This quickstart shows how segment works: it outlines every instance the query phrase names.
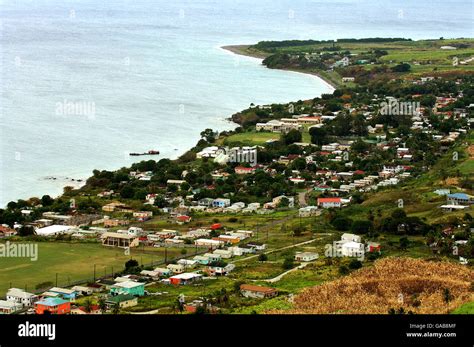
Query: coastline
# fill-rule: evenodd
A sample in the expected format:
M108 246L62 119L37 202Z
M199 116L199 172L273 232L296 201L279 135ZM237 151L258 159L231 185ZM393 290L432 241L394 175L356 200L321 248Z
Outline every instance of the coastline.
M64 177L63 179L58 179L57 192L44 192L44 195L49 195L55 199L63 196L65 188L70 187L78 191L87 185L87 181L91 176L91 174L87 175L79 175L80 177L74 180L68 177ZM253 54L244 53L242 49L246 49L251 45L231 45L219 47L219 48L230 53L246 57L263 60L267 55L257 53ZM326 84L331 88L336 89L335 85L331 82L322 77L316 73L312 73L305 71L299 71L296 69L274 69L276 70L287 71L295 73L299 73L309 75L318 79ZM177 153L170 155L161 157L158 159L169 159L173 161L178 160L183 155L190 151L193 147L188 148L184 148ZM235 112L222 120L237 127L240 125L233 121L232 117ZM42 194L38 195L25 196L24 198L20 197L10 201L17 201L20 199L28 200L34 197L38 197ZM99 166L94 169L113 171L117 170L124 165L113 169L109 169ZM138 163L140 161L135 161L129 164L123 163L127 168L134 163ZM56 182L57 177L49 176L42 179L54 179ZM9 201L5 201L0 208L5 208ZM242 111L241 109L235 113Z
M221 48L234 54L249 57L260 59L264 59L271 54L266 54L259 52L253 51L255 52L251 52L247 49L252 45L227 45L221 47ZM320 79L332 88L337 90L338 86L334 82L326 78L319 73L315 72L311 72L300 69L283 68L285 69L275 69L278 70L288 71L305 74L317 77Z

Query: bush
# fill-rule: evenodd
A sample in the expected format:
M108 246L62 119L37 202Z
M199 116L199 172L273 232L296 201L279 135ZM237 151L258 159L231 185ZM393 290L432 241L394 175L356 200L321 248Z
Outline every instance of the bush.
M293 257L286 257L284 261L282 267L287 270L292 269L294 266L294 262Z
M363 266L362 265L361 261L360 261L356 259L352 259L349 264L348 266L350 270L351 269L354 270L359 269Z
M268 260L268 256L267 255L262 253L262 254L259 255L258 258L259 261L263 262Z
M346 217L337 217L331 221L331 223L336 229L341 231L345 231L349 230L349 229L353 223L351 219Z
M36 289L42 289L49 288L54 286L53 282L47 281L48 282L43 282L36 285L35 288Z
M346 275L350 273L348 272L350 272L348 267L344 265L341 265L339 268L339 274L342 275Z
M353 222L351 227L351 231L356 234L364 234L372 231L372 223L369 221L357 220Z

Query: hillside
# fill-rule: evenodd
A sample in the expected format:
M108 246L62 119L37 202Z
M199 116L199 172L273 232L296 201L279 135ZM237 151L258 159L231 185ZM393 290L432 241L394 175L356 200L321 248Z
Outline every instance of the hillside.
M446 262L437 262L408 258L385 258L375 262L374 266L361 269L345 277L313 287L307 289L294 298L294 308L288 311L274 311L271 313L315 314L387 314L391 308L399 312L401 307L405 313L411 311L418 314L439 314L448 312L452 309L468 302L474 300L473 284L472 280L474 275L472 269L459 265ZM445 302L446 293L450 293L451 299Z

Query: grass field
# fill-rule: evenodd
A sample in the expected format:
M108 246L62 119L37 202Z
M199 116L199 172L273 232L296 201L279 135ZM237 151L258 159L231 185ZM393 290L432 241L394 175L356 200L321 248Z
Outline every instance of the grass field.
M49 281L56 283L56 272L58 276L58 285L65 286L72 282L85 279L93 279L94 273L94 263L96 266L96 272L97 278L112 273L112 266L114 273L123 270L125 262L132 257L140 263L146 264L159 261L164 259L164 249L149 249L145 254L140 250L132 250L132 255L125 255L123 250L107 248L95 243L78 243L38 242L38 261L32 261L28 258L1 258L0 263L0 295L4 294L10 286L33 290L37 284ZM171 249L167 251L169 257L178 255L180 251Z
M474 72L474 61L470 61L465 64L459 64L454 67L452 63L455 57L462 61L474 57L474 39L470 38L465 39L433 40L405 41L391 42L343 42L339 41L333 44L341 47L340 51L349 50L352 54L363 55L370 51L377 49L386 51L387 55L381 57L380 62L391 66L404 62L411 64L411 71L405 76L416 76L429 73L438 72L457 71ZM283 45L266 51L261 51L255 46L236 46L231 50L237 53L247 55L263 58L275 53L283 53L296 54L317 52L326 47L331 46L330 42L296 46L287 46ZM297 71L316 74L323 78L327 81L339 87L344 85L341 81L340 76L334 71L329 72L316 69L295 69ZM454 50L441 49L442 46L460 45L461 43L465 47ZM364 68L371 70L375 65L364 65ZM350 87L355 85L351 83L345 85Z
M474 314L474 301L465 304L459 307L451 313L456 314Z
M267 132L246 132L244 133L240 133L232 135L225 139L224 144L228 145L235 144L240 144L242 143L246 145L263 145L266 141L274 139L275 140L279 140L281 135L277 133Z

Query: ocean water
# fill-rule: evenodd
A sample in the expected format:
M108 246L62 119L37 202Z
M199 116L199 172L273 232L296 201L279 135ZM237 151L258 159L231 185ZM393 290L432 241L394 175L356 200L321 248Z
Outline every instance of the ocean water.
M472 37L472 1L398 1L208 0L135 0L131 1L55 0L8 1L0 1L0 161L0 207L13 200L46 194L58 195L64 186L77 184L70 179L86 179L93 169L115 169L129 165L138 159L129 157L128 153L156 149L161 151L159 158L169 157L174 158L196 143L202 130L209 127L218 130L232 129L235 125L225 120L233 113L249 105L311 98L330 91L330 86L313 76L264 68L258 59L239 57L221 49L223 45L253 43L261 40L302 39L329 39L353 37L410 37L414 39L446 37Z

